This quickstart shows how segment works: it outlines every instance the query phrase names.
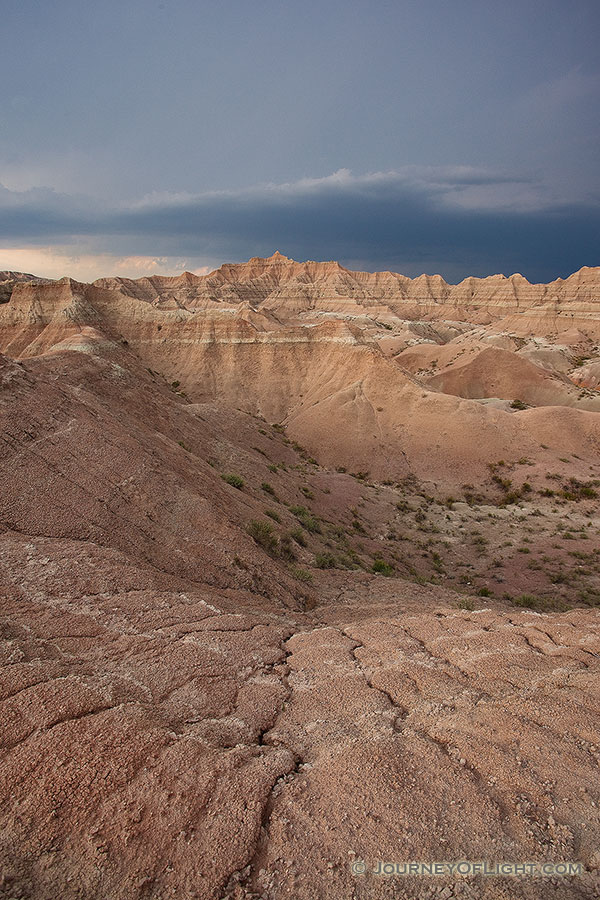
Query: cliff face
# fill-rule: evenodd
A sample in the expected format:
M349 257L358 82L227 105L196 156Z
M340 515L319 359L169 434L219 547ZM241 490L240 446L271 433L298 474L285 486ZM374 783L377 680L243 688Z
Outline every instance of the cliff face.
M0 303L4 303L9 301L12 293L13 288L16 284L29 282L46 283L49 279L44 279L27 273L17 272L3 269L0 273Z
M599 400L594 366L600 334L600 269L586 269L548 285L531 285L520 275L465 279L460 285L449 285L439 276L422 276L413 280L397 274L352 272L333 262L295 262L279 254L238 265L224 265L209 275L154 276L137 280L106 278L89 285L66 278L54 283L14 283L10 301L0 308L0 350L16 358L112 346L128 349L148 368L179 384L191 400L244 409L273 421L287 421L293 435L329 463L397 478L411 470L431 479L465 478L472 465L481 470L496 453L503 456L518 446L524 455L535 446L537 423L545 419L544 407L569 407L569 434L559 438L565 446L574 434L591 448L597 439ZM514 401L534 408L525 416L509 405Z
M277 311L286 317L301 311L318 310L344 313L346 307L370 308L381 306L407 318L465 318L469 321L480 321L482 316L497 318L503 315L521 314L528 309L534 321L545 314L568 317L578 315L597 322L600 317L600 268L584 268L564 280L559 279L549 284L531 284L519 273L508 277L496 275L485 278L467 278L458 285L449 285L438 275L423 275L413 279L391 272L368 273L351 271L334 262L296 262L276 253L268 258L253 258L247 264L225 264L209 275L197 276L187 272L175 278L156 276L141 279L105 278L94 282L97 286L119 291L129 296L155 303L171 300L192 309L205 307L213 303L244 303Z

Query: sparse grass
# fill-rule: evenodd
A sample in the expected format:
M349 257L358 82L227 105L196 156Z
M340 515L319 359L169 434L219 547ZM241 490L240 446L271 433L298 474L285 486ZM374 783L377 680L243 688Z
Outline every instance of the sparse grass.
M233 487L239 490L243 489L245 485L244 479L240 476L234 473L229 473L227 474L222 474L221 477L224 481Z
M274 498L277 499L277 496L275 490L270 483L266 482L262 482L261 489L265 492L269 494Z
M277 512L271 509L265 509L265 514L276 522L279 523L281 522L281 519Z
M304 532L301 528L295 528L290 531L290 536L299 546L306 547L307 543L306 538Z
M273 531L273 526L267 522L256 520L252 520L246 524L246 531L254 540L261 547L268 553L272 555L276 554L278 546L278 540Z
M515 598L504 595L517 607L532 609L538 611L553 610L551 609L564 610L569 606L558 599L550 600L531 594L525 593Z
M577 502L587 499L597 499L598 493L594 488L590 482L584 483L573 477L571 477L559 493L564 499Z
M315 556L314 563L315 567L323 569L331 569L337 567L336 559L334 555L329 553L320 553Z
M279 557L288 561L292 561L296 559L296 554L292 542L292 536L289 534L283 534L280 539L279 544Z
M516 598L511 598L514 605L527 608L534 608L539 605L539 598L533 595L527 594L522 594L521 596Z
M303 506L293 506L289 509L297 518L305 529L311 533L321 533L321 527L317 517L313 515Z
M387 563L382 559L376 559L371 567L371 571L376 574L380 574L388 577L393 575L394 570L392 566Z
M432 561L434 569L440 574L444 572L444 566L443 561L440 556L437 552L432 552Z
M290 574L297 580L301 582L308 583L313 582L313 577L311 573L304 569L300 567L292 566L294 567L290 567Z
M458 601L457 606L460 609L471 611L475 610L475 604L472 599L467 597L463 597Z

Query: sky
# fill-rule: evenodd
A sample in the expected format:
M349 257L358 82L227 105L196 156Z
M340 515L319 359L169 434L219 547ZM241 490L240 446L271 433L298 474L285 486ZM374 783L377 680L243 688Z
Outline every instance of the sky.
M100 0L0 0L4 38L0 64L0 268L90 280L105 275L174 274L186 270L204 273L222 264L280 252L295 259L337 260L351 268L398 271L411 276L440 273L450 282L472 275L520 272L533 281L549 281L600 261L600 7L598 0L349 0Z

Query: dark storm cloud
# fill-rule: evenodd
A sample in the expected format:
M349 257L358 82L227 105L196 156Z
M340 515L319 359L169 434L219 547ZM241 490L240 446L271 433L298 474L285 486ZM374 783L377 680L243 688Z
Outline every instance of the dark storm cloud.
M136 254L135 272L160 254L175 272L183 260L192 268L269 253L276 247L296 258L332 258L365 269L391 268L411 274L439 271L451 281L470 273L522 270L529 278L544 280L596 262L600 195L600 57L598 53L600 6L597 1L507 0L503 3L437 0L326 0L201 3L191 0L149 4L144 0L107 0L93 5L76 0L21 0L3 5L3 32L27 38L5 41L0 59L0 185L0 237L19 251L43 247L57 258L51 271L80 255L79 274L99 270L90 257L103 253L101 262ZM388 174L353 177L347 170Z
M135 206L113 208L43 190L21 193L0 191L0 235L15 244L25 240L74 242L84 235L98 252L143 253L184 256L201 261L205 259L241 260L253 255L269 255L276 248L297 259L334 259L372 269L390 268L411 274L438 271L450 280L466 276L519 271L532 280L546 281L566 276L582 266L599 264L600 205L553 203L533 181L467 168L413 169L400 173L381 173L357 177L344 170L327 178L191 196L156 195Z

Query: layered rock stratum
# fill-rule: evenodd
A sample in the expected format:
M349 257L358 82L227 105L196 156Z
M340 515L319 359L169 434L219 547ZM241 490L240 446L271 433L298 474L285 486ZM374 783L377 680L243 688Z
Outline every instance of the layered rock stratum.
M351 272L335 263L297 263L277 254L199 276L102 279L91 285L0 273L5 302L0 305L0 630L0 793L2 798L0 896L7 898L202 898L207 900L349 898L592 898L600 891L599 818L600 491L600 269L587 269L549 285L531 285L521 276L468 279L453 287L438 277ZM579 864L580 874L377 876L377 862L466 860Z

